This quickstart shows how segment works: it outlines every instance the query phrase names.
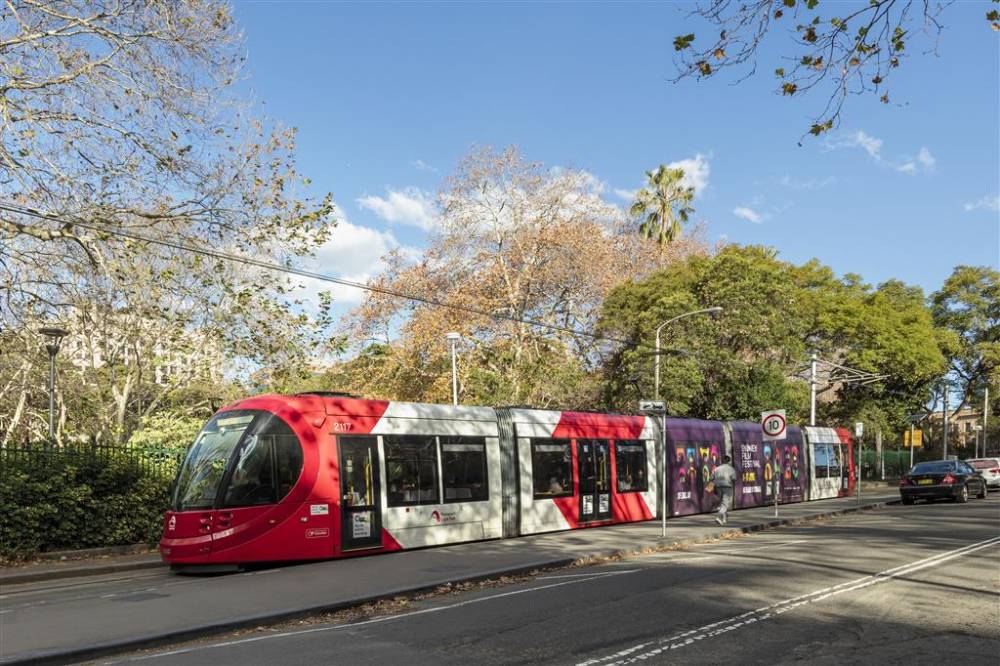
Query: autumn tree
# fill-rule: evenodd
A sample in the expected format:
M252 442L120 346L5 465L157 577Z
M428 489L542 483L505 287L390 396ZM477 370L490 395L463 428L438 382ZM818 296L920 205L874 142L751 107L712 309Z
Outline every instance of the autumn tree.
M789 35L792 43L763 70L775 76L777 92L786 97L798 97L814 89L826 96L808 131L814 135L822 134L838 124L848 96L875 94L884 103L891 103L889 86L894 72L905 63L909 53L933 49L942 31L941 16L951 3L908 0L872 0L850 3L815 0L752 0L746 3L727 0L706 0L691 12L690 19L705 26L694 32L676 36L673 43L680 57L678 78L693 77L699 79L712 77L727 69L742 70L742 78L748 78L757 72L763 44L776 39L775 33ZM1000 30L999 0L995 0L986 7L984 29Z
M377 286L433 298L446 307L372 293L351 318L352 339L363 351L349 364L356 389L374 396L446 402L450 396L450 367L445 333L453 330L462 334L460 371L463 403L587 406L594 405L593 365L603 343L589 336L604 296L620 281L641 277L679 257L703 251L702 244L694 239L665 246L647 243L632 230L622 210L601 198L601 185L587 172L548 168L525 160L513 147L499 152L485 147L464 158L439 197L438 229L421 257L412 262L398 252L389 257L389 270L375 281Z
M98 316L108 325L92 328L106 332L104 344L147 343L158 337L201 336L221 354L251 366L289 368L328 342L324 302L317 323L301 314L291 282L162 244L221 249L282 263L307 254L325 240L334 222L329 197L314 201L303 194L307 182L294 168L294 132L262 120L254 107L240 100L233 86L241 74L243 44L228 4L203 0L130 2L9 0L0 7L0 109L0 320L6 330L30 330L43 320ZM123 438L142 415L138 395L149 388L149 376L132 352L129 371L112 380L105 370L92 375L108 390L122 391L115 408L127 404L130 417L117 416L97 429ZM17 385L39 361L36 348L26 349L9 376L0 377L4 387ZM28 390L28 402L43 389L39 385L8 390L0 411L9 417Z

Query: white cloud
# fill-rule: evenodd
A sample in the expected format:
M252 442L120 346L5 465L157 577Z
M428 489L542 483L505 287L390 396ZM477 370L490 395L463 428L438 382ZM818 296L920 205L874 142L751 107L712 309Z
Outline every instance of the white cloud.
M438 173L438 169L420 159L416 159L411 162L411 165L415 168L421 171L429 171L434 173Z
M996 195L991 196L985 196L974 202L967 202L963 205L963 209L967 212L970 212L978 210L985 210L995 212L1000 212L1000 196Z
M861 148L866 151L871 158L876 161L881 161L882 157L881 152L883 141L866 133L860 129L855 132L835 138L828 138L823 145L829 150L834 150L846 148Z
M811 190L824 188L835 183L837 179L834 175L819 179L798 180L787 174L777 180L779 185L792 189L799 190Z
M921 148L916 159L922 164L925 169L930 170L935 166L936 160L925 146Z
M921 148L915 160L909 160L904 163L897 166L895 170L911 175L915 175L921 169L925 172L932 172L937 161L926 147Z
M628 189L615 188L613 191L615 195L626 201L630 203L634 201L639 188L630 190Z
M861 148L876 162L887 168L891 168L898 172L910 175L915 175L921 172L932 173L936 164L936 159L927 147L921 147L916 157L904 156L893 159L884 158L882 151L883 141L860 130L851 133L825 139L822 147L828 150L836 150L846 148ZM787 182L791 184L791 179L786 176Z
M302 267L308 270L360 283L366 283L386 267L382 259L390 250L400 247L398 241L391 233L353 224L341 218L336 227L332 230L329 238ZM332 283L312 278L299 278L306 300L318 300L317 295L319 291L329 291L337 305L355 305L363 301L365 291L359 288Z
M699 196L706 187L707 189L710 170L710 166L707 157L699 153L691 158L669 163L667 166L674 169L679 168L684 171L684 176L681 182L685 186L694 188L695 196Z
M401 190L388 190L388 196L384 198L372 195L358 198L357 203L362 207L373 211L378 217L391 223L398 223L417 227L426 231L432 230L437 224L437 214L435 208L433 195L424 192L414 187L408 187Z
M738 207L733 210L734 215L755 224L761 224L765 218L761 214L748 207Z

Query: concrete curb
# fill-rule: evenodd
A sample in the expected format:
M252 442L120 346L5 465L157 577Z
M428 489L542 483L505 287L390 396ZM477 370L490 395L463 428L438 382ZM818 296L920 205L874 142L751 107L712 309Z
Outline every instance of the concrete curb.
M499 577L525 574L535 570L559 568L590 559L621 558L649 553L651 546L635 549L600 550L584 556L550 558L526 564L477 573L473 575L429 580L417 586L403 587L367 597L360 597L335 603L298 608L287 608L254 615L243 616L205 626L146 635L128 639L57 651L41 651L21 655L11 660L0 659L0 665L36 664L66 664L133 651L223 634L242 629L284 622L324 613L331 613L401 596L410 596L434 590L442 586L478 582ZM869 503L792 518L777 518L755 524L652 546L652 552L668 550L678 546L693 545L731 536L758 532L786 525L805 524L823 518L879 509L889 505L899 503L899 499Z
M13 585L17 584L78 577L83 577L158 568L166 569L167 565L162 560L150 560L150 561L106 563L80 566L69 565L64 568L54 568L43 571L18 571L0 574L0 585Z

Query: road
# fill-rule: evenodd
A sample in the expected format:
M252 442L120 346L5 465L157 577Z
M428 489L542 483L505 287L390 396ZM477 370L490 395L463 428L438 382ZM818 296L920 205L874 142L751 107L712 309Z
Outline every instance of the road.
M404 605L400 612L337 622L314 621L104 659L92 663L225 664L586 664L590 666L635 663L883 663L996 663L1000 648L1000 496L963 505L944 503L891 508L653 555L541 573L510 585L481 587L426 598Z

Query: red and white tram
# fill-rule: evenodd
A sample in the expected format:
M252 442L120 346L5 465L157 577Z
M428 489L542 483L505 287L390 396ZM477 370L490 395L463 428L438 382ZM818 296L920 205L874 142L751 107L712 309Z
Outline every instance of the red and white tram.
M161 554L171 564L217 564L329 558L650 519L655 513L657 463L654 426L648 417L518 409L497 409L363 400L349 397L306 394L293 396L270 395L246 399L222 409L203 428L179 471L170 510L165 515Z
M261 395L224 407L203 427L179 471L160 546L162 557L173 565L231 565L252 562L323 559L647 520L657 517L662 492L668 492L669 515L699 513L713 508L703 487L723 455L733 456L739 472L737 507L750 507L772 502L769 481L780 474L781 502L842 495L854 484L850 434L842 430L790 427L791 438L780 446L761 443L758 424L666 419L665 434L656 419L640 415L457 406L366 400L337 394ZM667 489L660 484L662 467L667 469ZM665 442L669 456L661 462Z

